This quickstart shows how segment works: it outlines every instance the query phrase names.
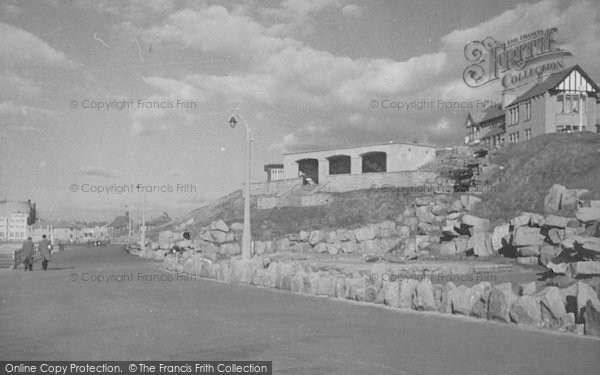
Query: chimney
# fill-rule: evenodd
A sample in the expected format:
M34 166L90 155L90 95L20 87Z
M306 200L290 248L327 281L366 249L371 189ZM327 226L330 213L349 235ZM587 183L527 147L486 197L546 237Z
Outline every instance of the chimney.
M506 109L506 107L512 103L516 98L516 95L512 92L504 91L502 94L502 109Z

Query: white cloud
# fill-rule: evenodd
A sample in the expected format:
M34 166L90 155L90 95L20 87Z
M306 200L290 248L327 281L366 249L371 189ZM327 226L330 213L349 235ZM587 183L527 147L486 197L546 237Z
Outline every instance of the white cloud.
M55 49L31 33L8 24L0 22L0 52L0 63L5 66L19 67L36 65L72 69L76 68L78 65L68 59L64 53Z

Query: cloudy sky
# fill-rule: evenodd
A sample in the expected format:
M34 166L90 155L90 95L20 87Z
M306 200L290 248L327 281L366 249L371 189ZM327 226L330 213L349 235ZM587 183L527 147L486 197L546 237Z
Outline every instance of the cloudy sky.
M499 86L490 85L477 89L466 87L461 74L468 64L463 55L465 43L492 36L503 41L539 29L558 27L557 40L596 81L600 81L600 2L545 0L540 2L459 0L382 1L306 0L224 2L172 0L93 1L18 1L0 0L0 198L36 200L42 216L49 218L107 219L128 208L139 211L144 193L91 193L95 186L120 187L139 184L165 187L166 191L145 194L151 217L165 211L177 216L240 187L243 181L245 136L242 128L231 129L227 121L236 108L254 131L252 171L253 181L265 180L264 163L281 162L283 152L394 141L447 145L461 143L466 110L442 108L415 110L380 108L383 100L409 102L427 100L460 101L499 100ZM173 108L146 108L146 102L166 103ZM194 185L192 191L176 191L178 184ZM88 108L113 101L112 108ZM129 107L117 109L116 103L129 103ZM381 105L372 109L373 100Z

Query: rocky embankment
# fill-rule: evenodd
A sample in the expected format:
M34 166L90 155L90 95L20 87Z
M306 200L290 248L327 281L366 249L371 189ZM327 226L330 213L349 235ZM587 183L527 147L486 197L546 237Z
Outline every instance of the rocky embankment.
M303 231L277 239L254 242L254 259L247 261L239 260L242 226L239 222L229 225L219 220L202 229L193 239L152 245L155 250L141 255L162 261L166 269L224 281L382 304L400 308L458 314L522 325L543 327L582 334L600 336L600 303L597 289L600 284L600 201L581 201L584 191L568 189L555 184L545 198L545 214L523 213L508 222L492 224L488 219L475 216L472 212L481 199L474 196L439 195L419 197L394 219L358 228L343 228L327 231ZM505 283L493 285L486 280L469 288L452 282L435 283L441 279L429 271L417 275L398 271L394 264L436 260L492 258L497 256L513 257L522 265L544 265L548 270L545 285L533 282L520 285ZM292 253L330 257L333 262L341 256L353 256L366 265L373 261L370 270L346 270L275 255Z

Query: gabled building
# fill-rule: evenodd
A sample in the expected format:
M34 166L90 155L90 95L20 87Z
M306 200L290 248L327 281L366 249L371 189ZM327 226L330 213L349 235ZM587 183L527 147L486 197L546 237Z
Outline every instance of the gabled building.
M500 146L506 143L517 143L528 140L536 136L549 133L562 132L566 133L588 131L600 133L600 88L583 70L579 65L575 65L563 71L538 81L519 95L509 92L503 93L502 104L478 113L469 113L465 124L468 134L465 140L465 144L484 144L494 146Z

